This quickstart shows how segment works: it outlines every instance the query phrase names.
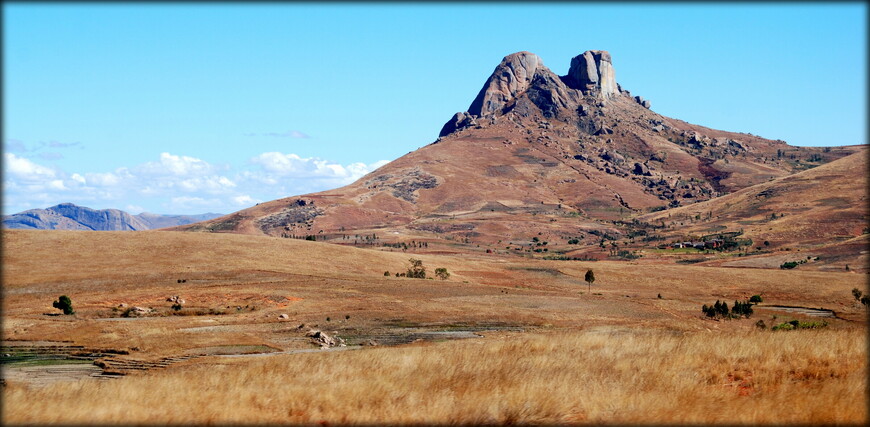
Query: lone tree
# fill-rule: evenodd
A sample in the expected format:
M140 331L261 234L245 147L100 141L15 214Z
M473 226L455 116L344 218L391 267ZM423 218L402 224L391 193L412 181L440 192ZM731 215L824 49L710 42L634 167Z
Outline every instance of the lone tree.
M435 275L442 280L445 280L450 277L450 273L448 272L446 268L436 268L435 271Z
M585 277L585 281L587 282L589 290L591 291L591 284L595 282L595 277L593 271L590 269L586 272Z
M422 264L422 260L412 258L408 260L412 266L407 270L406 276L411 278L415 278L426 279L426 273L425 268Z
M53 302L53 307L62 310L64 315L70 315L75 313L75 312L72 306L71 300L67 295L63 295L59 297L58 301Z

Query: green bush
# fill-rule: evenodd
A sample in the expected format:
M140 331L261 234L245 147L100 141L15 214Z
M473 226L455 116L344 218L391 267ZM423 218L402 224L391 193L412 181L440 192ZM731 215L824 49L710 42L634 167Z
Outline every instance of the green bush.
M795 268L798 264L797 262L793 262L789 261L791 262L786 262L781 265L780 268L783 269L791 269Z
M750 297L749 302L752 303L758 303L763 302L763 298L759 295L754 295Z
M446 268L436 268L435 271L435 275L442 280L446 280L450 275Z
M53 307L62 310L63 314L68 315L74 314L75 312L72 306L71 300L67 295L63 295L59 297L58 301L53 302Z
M425 268L422 263L422 260L411 258L409 261L411 265L406 273L406 277L415 278L426 279L426 273Z

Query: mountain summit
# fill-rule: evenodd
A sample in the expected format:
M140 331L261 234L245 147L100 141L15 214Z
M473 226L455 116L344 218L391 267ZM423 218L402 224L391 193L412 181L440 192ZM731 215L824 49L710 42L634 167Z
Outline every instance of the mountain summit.
M386 165L347 186L333 190L275 200L224 217L187 226L180 229L261 234L282 237L306 237L343 244L392 244L415 241L442 242L447 245L470 244L504 250L503 242L529 241L536 236L563 241L580 241L585 236L615 236L629 232L618 225L641 214L693 204L808 169L860 151L862 147L798 147L748 134L716 130L665 117L649 109L650 103L617 85L612 56L604 50L589 50L573 58L566 76L555 75L533 52L519 52L503 57L465 112L458 112L444 125L437 140ZM595 245L600 238L592 237L582 241Z
M484 123L495 123L498 117L515 110L523 116L528 116L536 106L546 118L568 118L578 113L583 114L585 103L598 101L603 104L617 96L631 96L627 91L623 91L616 82L615 73L609 52L595 50L586 52L573 58L567 76L558 76L546 67L537 55L524 51L506 56L492 73L466 112L460 112L444 125L439 136L445 136L462 129ZM644 107L649 108L649 102L638 99Z

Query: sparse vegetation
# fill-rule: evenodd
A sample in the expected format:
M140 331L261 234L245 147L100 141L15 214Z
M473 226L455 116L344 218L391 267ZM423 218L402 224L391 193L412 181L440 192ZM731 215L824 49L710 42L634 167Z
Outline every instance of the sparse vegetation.
M446 280L450 277L450 273L448 272L446 268L436 268L435 271L435 276L442 280Z
M771 330L777 331L780 330L811 329L818 329L827 327L828 323L824 321L802 322L798 320L790 320L792 321L782 323L771 328Z
M763 302L763 298L759 295L754 295L750 297L749 302L752 303L759 303Z
M406 277L413 278L426 279L426 270L423 264L422 260L411 258L409 260L410 266L405 274Z
M131 376L121 381L58 384L49 388L5 387L3 424L117 424L129 419L149 424L249 423L252 419L269 424L651 424L685 423L690 424L863 424L866 420L867 349L863 330L803 330L799 333L733 332L700 332L673 334L666 331L614 329L610 332L576 332L564 334L512 335L509 339L456 341L427 345L241 359L229 365L193 365L185 369ZM594 394L576 384L595 385ZM631 402L614 411L614 402Z
M752 303L746 302L735 301L733 306L729 309L727 302L721 302L717 300L714 305L708 306L706 304L702 305L702 311L707 317L714 318L723 318L728 319L744 317L749 318L753 314Z
M870 308L870 295L863 295L862 291L856 288L853 288L852 293L852 294L856 301L860 302L860 303L866 307Z
M58 300L53 302L53 307L62 311L64 315L71 315L75 313L72 304L71 299L65 295L61 295Z
M583 279L587 282L588 286L588 290L591 291L591 284L595 282L596 279L594 273L590 268L586 273Z

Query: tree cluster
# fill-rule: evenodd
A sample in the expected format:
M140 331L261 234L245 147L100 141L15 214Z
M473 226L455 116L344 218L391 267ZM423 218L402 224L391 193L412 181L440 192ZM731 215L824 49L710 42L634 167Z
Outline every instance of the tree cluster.
M712 305L708 307L705 303L702 307L702 311L707 317L716 318L735 318L744 317L748 318L753 314L752 303L747 301L745 302L735 301L733 307L729 309L727 302L721 302L718 300Z

